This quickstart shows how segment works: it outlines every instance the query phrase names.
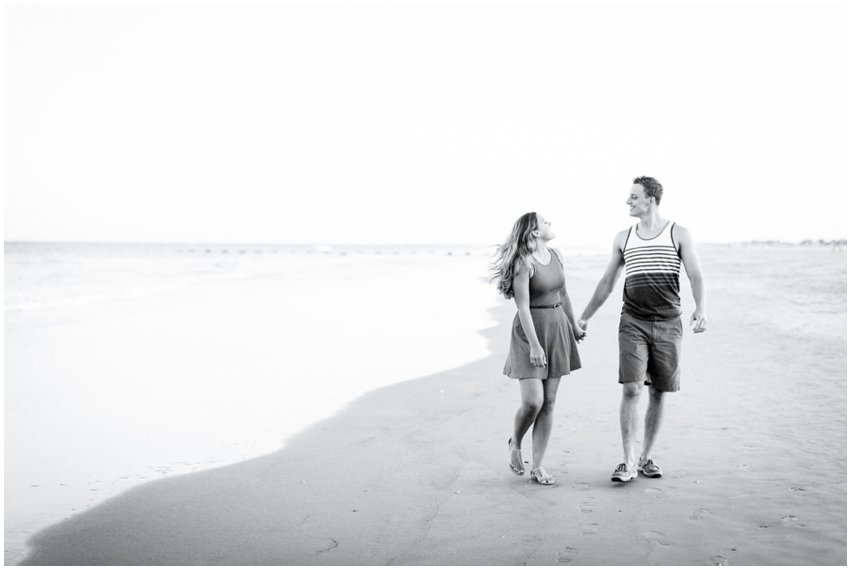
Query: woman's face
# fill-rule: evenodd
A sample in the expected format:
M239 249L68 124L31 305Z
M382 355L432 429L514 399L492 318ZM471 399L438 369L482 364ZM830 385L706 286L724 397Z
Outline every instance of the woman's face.
M538 232L538 238L545 241L549 241L555 237L555 235L552 231L550 223L544 217L537 213L537 221L538 227L536 231Z

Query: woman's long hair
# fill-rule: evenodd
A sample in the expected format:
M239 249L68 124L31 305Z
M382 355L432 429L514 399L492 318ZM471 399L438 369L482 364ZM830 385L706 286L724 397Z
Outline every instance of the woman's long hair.
M536 239L532 234L538 227L537 212L530 212L521 216L515 223L511 233L504 243L498 247L491 265L491 281L498 280L498 291L508 299L514 298L513 286L513 280L520 263L526 266L533 274L532 254L535 247Z

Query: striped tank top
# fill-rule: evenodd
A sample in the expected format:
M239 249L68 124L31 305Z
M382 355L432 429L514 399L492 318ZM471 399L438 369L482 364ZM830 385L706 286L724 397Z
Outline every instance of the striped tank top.
M681 262L672 234L674 223L669 221L662 231L656 236L650 239L644 239L637 235L638 224L630 228L623 251L626 275L623 296L623 311L636 318L647 320L665 320L679 317L681 313L679 281Z

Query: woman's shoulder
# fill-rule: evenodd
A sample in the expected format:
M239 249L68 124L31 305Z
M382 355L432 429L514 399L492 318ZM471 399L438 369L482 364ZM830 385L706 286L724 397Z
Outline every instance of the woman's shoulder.
M535 264L523 259L522 257L519 257L515 260L513 268L513 272L516 277L525 277L530 278L534 273L534 265Z
M550 248L551 253L553 253L558 260L563 267L564 263L562 253L556 248Z

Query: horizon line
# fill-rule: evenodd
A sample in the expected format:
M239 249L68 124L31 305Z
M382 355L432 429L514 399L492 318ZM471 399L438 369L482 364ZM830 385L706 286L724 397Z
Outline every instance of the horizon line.
M78 240L4 239L4 244L15 244L19 243L36 244L68 244L91 245L183 245L187 246L220 245L271 246L330 247L481 247L497 247L500 243L464 243L460 242L444 243L412 242L389 243L361 242L336 243L332 242L284 242L250 241L158 241L106 240ZM847 243L846 237L832 239L820 238L807 238L799 240L789 240L769 238L725 241L715 240L705 240L697 241L698 244L715 245L757 244L767 244L771 243L780 244L799 245L820 243L825 244ZM562 244L562 247L604 247L608 248L611 244L607 242L596 244L583 243L571 244Z

